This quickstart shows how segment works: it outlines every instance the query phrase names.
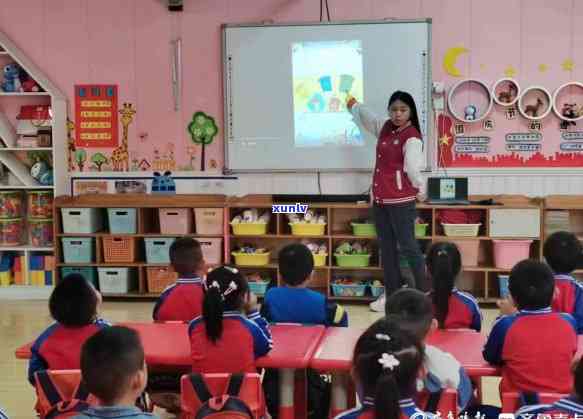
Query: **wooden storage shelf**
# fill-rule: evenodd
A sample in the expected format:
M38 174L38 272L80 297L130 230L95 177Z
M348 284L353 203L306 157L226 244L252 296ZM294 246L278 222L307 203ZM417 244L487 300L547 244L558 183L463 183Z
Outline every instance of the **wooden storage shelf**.
M350 220L370 218L370 208L369 204L327 203L308 204L310 208L327 216L326 234L321 236L298 236L290 234L286 214L272 214L267 235L234 235L229 222L235 214L240 214L243 209L256 208L262 211L270 211L273 203L269 195L252 195L240 198L217 195L181 195L169 196L147 195L88 195L76 197L60 197L55 200L55 214L59 216L61 207L138 208L138 231L130 236L138 238L187 236L197 238L223 238L223 262L233 264L231 252L236 246L247 242L268 248L271 253L270 264L262 266L249 266L235 265L244 272L257 271L267 273L281 282L277 261L277 252L288 243L305 240L327 245L329 254L325 265L314 269L314 274L306 286L325 294L332 300L356 302L371 302L374 298L369 295L362 297L333 297L330 284L334 278L339 275L368 280L381 279L383 272L378 253L378 238L374 236L354 236L350 227ZM494 209L541 209L540 202L517 196L474 196L471 201L491 198L504 205L490 206L476 205L451 207L420 204L417 209L428 224L428 236L417 237L423 248L435 241L479 240L482 248L488 254L482 265L462 267L462 271L468 278L468 290L476 296L480 302L494 302L498 296L496 278L498 273L508 273L508 270L494 268L492 258L492 240L503 240L508 238L489 236L489 210ZM224 231L222 235L199 235L194 231L186 235L158 233L157 208L224 208ZM90 234L66 234L62 232L60 220L55 223L55 236L58 243L62 237L94 237L96 241L96 262L88 264L62 264L60 245L56 246L58 267L76 266L106 267L132 267L138 271L139 291L126 294L107 295L106 298L153 298L160 294L147 292L146 267L168 266L164 264L149 264L144 261L143 246L140 239L137 263L102 263L102 237L111 235L107 231ZM481 231L482 235L477 237L450 237L441 234L441 226L437 224L437 211L443 209L470 210L480 209L485 214ZM374 249L370 267L358 268L335 266L334 247L343 240L352 241L363 241L371 244ZM529 239L534 241L530 255L539 257L542 251L542 236ZM583 201L576 209L583 209Z

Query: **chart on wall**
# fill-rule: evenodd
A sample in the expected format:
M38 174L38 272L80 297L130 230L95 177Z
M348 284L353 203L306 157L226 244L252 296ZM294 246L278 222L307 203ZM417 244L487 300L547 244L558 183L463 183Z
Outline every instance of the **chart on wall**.
M118 145L118 115L117 102L118 94L116 85L75 85L75 145L80 147L101 148L114 147Z

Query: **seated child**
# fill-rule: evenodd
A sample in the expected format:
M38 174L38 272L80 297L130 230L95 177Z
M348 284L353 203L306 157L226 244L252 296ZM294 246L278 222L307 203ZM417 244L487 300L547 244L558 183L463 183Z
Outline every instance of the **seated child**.
M204 373L239 373L256 372L255 359L265 355L270 351L272 344L271 334L266 320L260 316L257 307L257 299L249 290L248 283L238 269L228 266L222 266L211 271L207 276L205 284L205 291L202 316L191 321L189 326L193 371Z
M479 332L481 328L482 316L477 302L473 296L467 293L459 291L455 286L456 279L460 272L462 264L460 252L455 244L446 242L440 242L431 246L427 253L426 261L428 272L432 280L433 291L431 295L435 314L440 329L449 329L464 328L473 329Z
M581 260L583 251L581 243L574 234L566 232L556 232L547 238L544 244L543 251L544 256L548 264L553 271L555 279L555 287L553 299L551 306L553 311L569 313L574 317L577 323L578 333L583 333L583 287L570 275L577 267L578 262Z
M100 405L91 407L75 417L79 419L94 418L133 418L137 419L150 418L155 418L159 416L143 412L134 405L136 401L145 389L147 380L147 367L145 361L144 351L138 334L133 330L125 327L113 326L97 333L87 340L83 347L81 358L81 367L82 377L88 391L99 399Z
M463 367L452 355L424 342L431 331L437 329L437 322L434 318L430 299L425 294L418 290L410 288L402 288L387 298L387 315L397 319L401 328L416 336L424 346L425 356L423 362L423 379L418 388L423 388L430 393L436 393L449 387L458 391L458 402L460 409L466 408L472 397L473 391L471 382Z
M171 264L179 277L175 284L168 287L160 296L154 308L153 317L154 321L181 321L188 322L201 315L203 295L202 278L206 273L206 266L200 244L197 240L186 237L177 239L171 246L169 251Z
M542 418L570 418L581 417L583 414L583 363L580 359L574 367L574 387L570 396L561 399L551 404L538 404L522 406L516 413L517 419ZM533 397L537 398L536 393Z
M279 253L279 269L285 286L272 288L266 293L262 311L263 316L270 322L312 324L319 324L329 326L348 326L347 314L341 306L327 300L326 296L318 292L306 288L306 284L312 273L314 265L313 256L311 252L305 245L297 243L285 246Z
M100 293L95 289L93 285L78 274L70 274L60 281L52 292L49 301L49 310L55 323L48 327L35 341L31 349L31 357L28 370L28 381L34 385L34 374L38 371L50 369L56 370L65 369L79 369L80 365L81 347L86 340L102 328L109 326L108 322L98 319L98 311L102 301Z
M434 415L423 411L418 408L413 400L416 393L416 383L418 375L422 367L424 356L424 348L417 338L399 327L399 320L390 316L385 319L381 319L372 324L358 339L354 351L352 376L356 385L358 396L362 406L340 414L335 418L342 419L376 419L380 418L393 419L417 419L421 418L432 419Z
M572 389L572 377L570 373L570 366L577 349L577 336L575 319L569 314L552 312L550 307L554 290L554 280L552 272L545 264L532 260L525 260L515 265L511 272L509 280L509 289L512 301L518 307L518 312L500 317L494 324L483 351L484 359L491 364L502 367L502 381L500 387L501 392L544 392L567 393Z

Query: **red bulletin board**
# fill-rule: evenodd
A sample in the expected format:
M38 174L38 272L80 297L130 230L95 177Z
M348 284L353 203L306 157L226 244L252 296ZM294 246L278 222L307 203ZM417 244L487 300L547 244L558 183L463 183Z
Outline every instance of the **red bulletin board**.
M117 107L118 93L116 85L75 85L75 145L81 147L118 147L118 116Z

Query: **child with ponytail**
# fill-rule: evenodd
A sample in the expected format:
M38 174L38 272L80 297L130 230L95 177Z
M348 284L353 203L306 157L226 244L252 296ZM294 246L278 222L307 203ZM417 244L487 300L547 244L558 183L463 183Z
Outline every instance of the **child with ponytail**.
M248 283L241 273L236 268L228 266L222 266L215 269L208 274L204 283L205 291L201 316L191 321L189 327L193 371L205 373L239 373L256 372L255 359L268 353L273 345L267 321L259 315L256 296L249 291Z
M462 328L473 329L480 332L482 318L478 303L472 295L458 290L454 285L461 270L462 262L460 253L455 243L441 242L431 246L427 254L426 261L428 272L431 278L433 288L432 299L434 310L434 314L440 329L455 329Z
M421 343L414 335L400 329L398 325L398 320L390 316L376 322L368 328L358 340L354 351L352 372L362 406L339 415L336 419L417 419L421 418L430 419L435 416L418 409L412 398L416 395L416 382L424 357L424 351Z

